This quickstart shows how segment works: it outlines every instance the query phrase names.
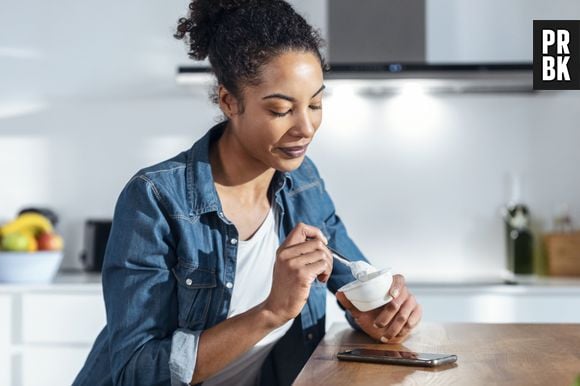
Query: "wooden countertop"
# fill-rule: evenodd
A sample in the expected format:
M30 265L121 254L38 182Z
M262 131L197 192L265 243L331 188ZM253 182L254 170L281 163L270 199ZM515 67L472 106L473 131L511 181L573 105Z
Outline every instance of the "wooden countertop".
M333 325L296 379L295 386L318 385L348 386L362 385L506 385L571 386L580 374L580 324L421 324L413 335L401 345L378 344L363 334L353 330L345 322ZM457 363L432 369L391 365L337 361L336 353L354 347L402 350L423 352L457 354Z

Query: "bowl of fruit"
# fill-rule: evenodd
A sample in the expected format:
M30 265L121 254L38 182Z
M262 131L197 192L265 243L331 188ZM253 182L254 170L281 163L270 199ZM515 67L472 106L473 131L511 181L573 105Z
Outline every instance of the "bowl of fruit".
M62 237L56 233L50 218L38 212L21 212L16 218L0 227L0 282L9 283L44 283L52 281L57 272L63 257L62 249L64 245Z

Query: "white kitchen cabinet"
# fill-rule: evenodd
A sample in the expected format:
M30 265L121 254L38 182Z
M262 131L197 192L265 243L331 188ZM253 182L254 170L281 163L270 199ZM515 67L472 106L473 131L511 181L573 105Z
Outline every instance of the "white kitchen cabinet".
M462 286L458 285L440 286L423 286L419 285L411 289L423 307L424 320L432 322L467 322L490 323L580 323L580 286L569 286L495 285Z
M80 293L31 293L23 294L21 299L22 333L22 343L53 343L92 344L96 333L105 325L104 303L101 292L89 292Z
M91 346L75 347L70 347L60 344L54 344L47 346L29 346L23 349L18 360L20 369L18 376L21 378L21 385L70 385L83 365L89 350Z
M83 275L59 277L55 283L42 285L0 285L0 370L0 386L70 385L83 364L96 337L105 324L105 311L99 276Z
M12 323L11 317L12 301L10 295L0 294L0 370L0 385L11 385L11 372L9 368L10 360L10 353L9 351L11 339Z
M547 279L530 279L524 284L508 285L504 284L450 283L408 283L409 287L423 308L423 321L457 323L469 322L484 323L580 323L580 279ZM343 313L337 305L334 296L329 294L327 301L327 327L333 323L344 321Z

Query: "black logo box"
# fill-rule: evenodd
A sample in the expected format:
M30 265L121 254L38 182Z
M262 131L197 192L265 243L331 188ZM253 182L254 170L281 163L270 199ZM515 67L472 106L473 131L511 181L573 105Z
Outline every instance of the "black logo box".
M536 90L580 90L580 20L533 20L533 88ZM567 66L570 77L570 81L555 80L551 81L542 81L542 57L544 56L542 50L542 31L547 29L554 30L567 30L570 35L570 41L568 45L570 58ZM557 57L557 43L549 47L548 54L550 56Z

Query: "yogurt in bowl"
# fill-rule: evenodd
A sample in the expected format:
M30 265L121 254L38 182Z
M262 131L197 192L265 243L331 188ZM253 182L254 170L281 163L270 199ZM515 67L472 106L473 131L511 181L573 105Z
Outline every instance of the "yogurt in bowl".
M390 268L378 270L365 262L360 262L366 264L361 266L359 271L359 267L353 267L352 271L357 279L341 287L337 290L344 293L346 297L359 311L364 312L377 308L386 304L393 299L388 293L393 280ZM357 273L354 272L357 268Z
M377 272L376 268L365 261L360 260L358 261L354 261L350 262L349 266L353 275L357 280L362 281L367 281L371 273Z

